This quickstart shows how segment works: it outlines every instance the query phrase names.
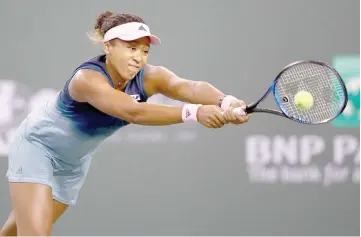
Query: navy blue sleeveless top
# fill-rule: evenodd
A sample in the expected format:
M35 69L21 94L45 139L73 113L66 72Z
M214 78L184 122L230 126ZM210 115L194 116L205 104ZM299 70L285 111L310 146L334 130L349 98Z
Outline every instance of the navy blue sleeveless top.
M88 103L84 102L77 102L70 96L68 88L72 77L73 77L78 70L83 69L92 69L101 72L108 80L111 86L114 88L113 82L109 74L106 69L105 63L106 57L105 55L100 55L85 62L75 69L72 75L65 85L63 89L61 90L56 102L57 107L61 114L63 116L71 120L77 130L82 133L92 136L108 136L120 128L129 124L127 121L108 115L97 109ZM139 102L145 102L148 98L145 92L143 78L144 68L142 68L135 77L135 78L129 81L124 90L125 93L131 96ZM119 103L123 103L120 100Z

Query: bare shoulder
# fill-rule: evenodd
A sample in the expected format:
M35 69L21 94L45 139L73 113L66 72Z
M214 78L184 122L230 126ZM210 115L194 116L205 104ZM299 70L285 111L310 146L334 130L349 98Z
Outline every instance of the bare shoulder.
M160 93L165 89L162 88L166 87L170 80L175 74L165 67L163 66L156 66L147 64L144 69L144 83L145 89L148 95L150 95L150 96L155 94Z
M85 102L86 100L86 95L100 87L105 86L109 86L109 84L106 77L101 73L97 71L89 69L79 69L73 77L69 85L69 92L73 99L80 102Z
M145 66L144 73L144 79L147 80L159 80L170 77L170 76L174 75L174 73L170 71L170 70L163 66L157 66L148 64Z

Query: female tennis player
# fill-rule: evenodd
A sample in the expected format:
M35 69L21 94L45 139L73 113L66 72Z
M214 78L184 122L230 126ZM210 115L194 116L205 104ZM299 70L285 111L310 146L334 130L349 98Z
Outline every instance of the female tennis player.
M224 94L206 82L186 80L179 77L166 68L147 64L148 53L151 44L160 44L160 39L151 33L149 28L142 19L134 15L113 13L108 11L98 17L91 39L103 44L104 54L91 59L83 63L76 69L56 98L37 110L30 113L19 127L9 150L9 165L7 175L9 182L12 205L12 213L1 230L0 235L20 235L47 236L51 234L53 224L65 211L69 205L74 205L88 172L94 150L108 137L120 128L130 124L161 126L182 123L197 122L209 128L219 128L228 123L239 124L247 122L249 118L247 115L238 115L232 112L234 108L245 107L244 102L232 96ZM149 97L158 93L187 103L182 107L151 104L146 102Z

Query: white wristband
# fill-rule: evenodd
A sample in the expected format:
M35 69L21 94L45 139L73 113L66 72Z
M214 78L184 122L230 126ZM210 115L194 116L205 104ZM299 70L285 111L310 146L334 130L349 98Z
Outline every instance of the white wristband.
M202 105L192 104L186 104L183 106L182 113L182 118L183 122L197 122L197 114L198 108Z
M228 95L224 97L222 101L221 106L222 110L225 111L229 109L231 102L231 101L235 100L239 100L233 96Z

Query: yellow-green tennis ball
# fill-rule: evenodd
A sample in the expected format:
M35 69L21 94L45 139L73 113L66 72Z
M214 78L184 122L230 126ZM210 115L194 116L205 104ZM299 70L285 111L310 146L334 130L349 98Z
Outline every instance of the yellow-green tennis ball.
M312 108L314 103L314 101L313 97L310 92L304 91L300 91L295 95L294 100L294 102L297 107L303 110Z

